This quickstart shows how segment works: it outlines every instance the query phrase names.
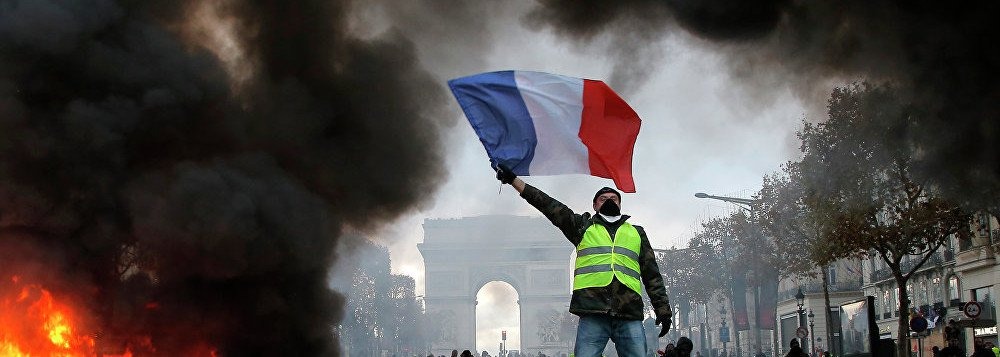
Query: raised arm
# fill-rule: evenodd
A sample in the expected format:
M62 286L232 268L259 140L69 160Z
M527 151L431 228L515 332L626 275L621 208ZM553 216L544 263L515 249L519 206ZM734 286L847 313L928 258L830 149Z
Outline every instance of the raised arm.
M575 213L567 206L538 189L528 185L505 166L501 165L497 172L497 179L503 183L512 185L520 196L537 209L557 227L572 244L577 245L582 238L582 233L585 228L590 217L589 214L580 215Z

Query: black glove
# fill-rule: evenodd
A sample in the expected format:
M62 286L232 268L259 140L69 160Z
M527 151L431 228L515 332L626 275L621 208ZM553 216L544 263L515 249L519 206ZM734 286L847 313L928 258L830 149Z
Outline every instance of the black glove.
M501 183L506 184L511 184L516 177L517 177L510 168L503 164L499 164L496 173L497 171L496 177Z
M662 316L664 317L659 317L655 320L655 324L661 325L661 329L659 333L658 337L662 337L666 335L669 330L671 326L672 322L671 318L668 316Z

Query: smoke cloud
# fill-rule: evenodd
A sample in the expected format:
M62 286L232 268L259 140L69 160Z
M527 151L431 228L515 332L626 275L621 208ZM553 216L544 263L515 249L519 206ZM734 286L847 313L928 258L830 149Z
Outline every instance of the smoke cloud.
M57 295L80 301L95 318L89 326L105 349L128 348L145 355L183 356L206 344L224 355L335 355L336 343L331 331L341 312L342 299L326 287L342 228L371 229L413 208L433 192L435 178L444 176L438 134L445 97L440 85L418 65L412 44L396 32L363 40L349 36L347 1L258 2L254 1L0 1L0 257L0 277L16 275L45 285Z
M543 0L529 18L572 38L586 40L603 33L617 37L625 50L632 41L645 41L645 36L634 37L636 33L661 36L681 30L693 35L698 41L727 55L731 75L746 84L747 95L756 96L754 88L788 85L807 97L830 80L887 82L903 89L908 98L921 112L916 124L906 133L925 153L917 164L922 175L932 179L955 198L976 208L996 208L1000 191L1000 131L997 124L1000 111L1000 47L994 45L1000 36L992 18L1000 6L997 2L945 3L934 1L889 2L885 1L795 1L784 0L735 2L720 0L700 1L678 0L637 0L614 2L593 1ZM654 65L658 63L638 61L635 65Z

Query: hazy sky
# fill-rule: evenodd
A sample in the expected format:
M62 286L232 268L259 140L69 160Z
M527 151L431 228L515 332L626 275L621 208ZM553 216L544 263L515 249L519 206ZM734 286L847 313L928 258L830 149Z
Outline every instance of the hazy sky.
M356 26L359 33L373 35L396 30L412 39L423 65L439 78L442 88L448 79L483 72L501 70L531 70L605 80L637 111L643 123L635 147L633 172L638 193L623 196L623 211L645 227L654 248L684 247L704 218L719 215L731 209L726 203L695 199L695 191L723 195L749 195L759 189L762 176L780 169L781 164L798 156L798 142L794 135L803 119L815 120L823 114L828 85L819 85L808 93L796 92L793 86L777 82L767 87L753 86L733 79L721 55L682 31L641 45L641 59L623 58L609 47L616 38L598 36L588 43L574 43L544 28L529 28L523 19L534 3L528 2L493 2L475 7L452 2L418 3L395 4L390 8L376 5L364 10ZM447 176L440 177L438 193L418 211L404 217L377 234L390 247L394 272L414 276L418 295L423 293L423 262L415 245L423 240L423 219L465 217L492 214L540 215L508 186L500 191L483 148L454 100L449 97L454 124L445 135ZM601 186L614 186L610 180L581 175L522 178L580 212L591 209L592 194ZM480 348L495 353L499 327L487 331L482 327L484 316L500 325L517 323L502 305L514 299L512 289L504 284L490 284L479 296L489 295L489 303L480 301ZM629 66L632 60L641 71L638 77L616 76L615 66ZM440 9L445 3L453 6L442 21L419 20Z

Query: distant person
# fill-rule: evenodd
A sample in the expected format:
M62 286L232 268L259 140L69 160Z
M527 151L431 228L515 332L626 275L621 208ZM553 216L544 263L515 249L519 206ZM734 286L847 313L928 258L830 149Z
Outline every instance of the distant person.
M790 348L788 352L786 353L785 357L809 357L800 346L798 340L793 338L789 344Z
M665 356L672 351L675 347L676 346L672 343L667 343L664 348L663 350L658 350L657 353L660 356Z
M461 357L474 357L470 350L463 350L462 354L461 352Z
M932 357L940 357L940 348L937 346L933 346L931 350L932 353Z
M976 339L974 342L973 353L970 357L996 357L993 353L987 346L985 342L981 339Z
M542 213L576 248L577 255L572 286L573 290L569 311L579 317L574 352L576 357L600 357L609 341L613 341L619 357L643 357L647 354L643 322L645 307L642 296L644 287L656 315L655 324L662 326L658 336L663 337L670 329L672 314L667 294L654 252L643 228L626 221L631 217L621 212L621 193L607 186L598 190L592 199L594 213L578 214L564 204L518 178L509 167L499 163L496 177L504 184L511 184L522 198Z
M957 327L955 319L949 319L946 326L945 325L944 332L946 341L957 340L961 337L959 336L961 331L959 327Z
M952 339L954 340L949 340L948 345L944 348L940 350L939 357L965 357L965 351L958 347L959 343L957 339Z
M678 340L676 345L664 354L664 357L691 357L691 353L693 349L693 343L689 338L685 337L680 337Z

